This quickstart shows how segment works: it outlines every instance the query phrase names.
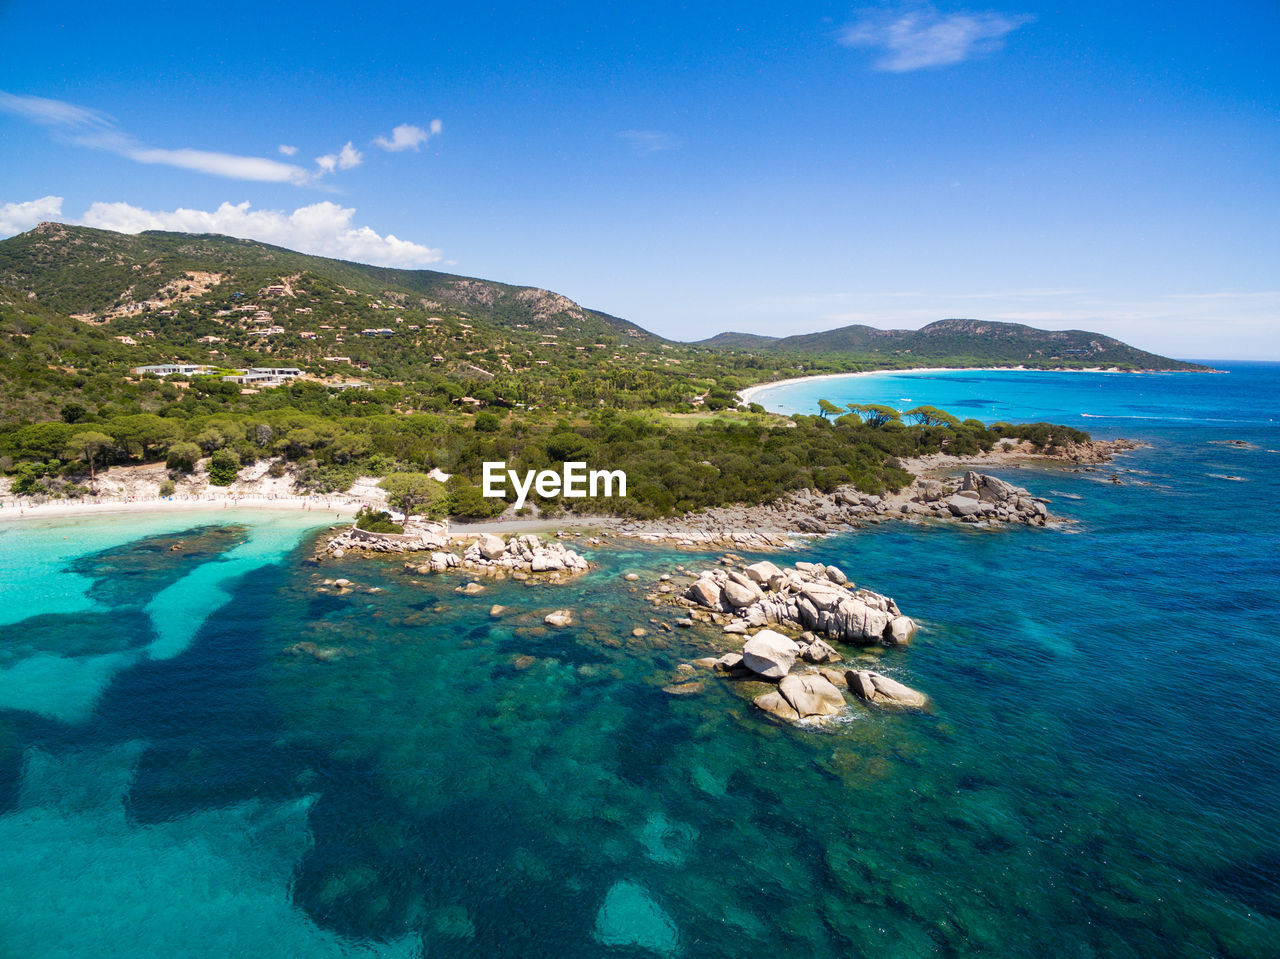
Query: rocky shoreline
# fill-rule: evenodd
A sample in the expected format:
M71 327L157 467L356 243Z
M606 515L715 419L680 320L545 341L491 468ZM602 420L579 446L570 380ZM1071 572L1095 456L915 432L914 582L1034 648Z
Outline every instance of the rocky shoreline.
M846 485L826 494L816 490L797 490L768 505L719 507L671 519L636 521L604 516L572 516L559 523L566 529L597 529L618 537L695 549L748 549L774 551L795 549L797 537L848 531L887 520L958 522L985 527L1013 524L1041 527L1068 520L1049 512L1050 501L992 475L967 470L963 476L945 475L958 467L989 465L1009 467L1030 462L1088 469L1143 445L1123 439L1068 444L1049 456L1024 442L1007 441L990 453L960 457L937 453L900 463L915 476L910 486L878 496ZM447 522L433 523L411 516L404 534L375 534L349 527L322 544L315 558L340 557L350 550L372 553L430 552L425 573L457 568L485 573L578 573L586 570L585 560L573 551L529 541L520 546L517 535L507 542L489 532L478 532L461 557L448 548L462 534L452 531Z
M948 477L942 473L959 467L985 465L1009 466L1035 462L1083 468L1111 461L1115 456L1143 446L1133 440L1118 440L1068 444L1049 456L1026 443L1006 442L1003 448L987 454L959 457L940 453L901 462L902 467L916 476L911 484L898 491L879 495L861 492L849 485L824 494L816 490L795 491L768 505L721 507L669 520L614 522L613 533L643 541L697 548L738 548L768 550L794 549L796 537L847 531L890 519L953 521L982 526L1009 524L1040 526L1067 520L1049 513L1047 500L996 477L969 470L963 477Z

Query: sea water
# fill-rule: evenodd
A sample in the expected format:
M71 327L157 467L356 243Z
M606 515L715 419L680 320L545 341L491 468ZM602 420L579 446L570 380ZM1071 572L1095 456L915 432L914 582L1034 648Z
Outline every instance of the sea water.
M895 522L808 543L798 556L837 564L861 585L891 594L922 626L910 648L845 652L931 695L928 713L889 714L855 707L826 730L775 725L750 706L758 689L700 673L701 695L668 695L680 663L732 648L733 638L702 628L661 631L671 614L644 601L658 574L716 558L625 544L589 554L597 569L565 586L492 581L474 598L455 593L461 577L413 575L396 559L309 563L317 518L301 514L170 515L9 524L0 533L0 956L738 956L766 951L795 956L1272 956L1280 936L1280 619L1275 470L1280 463L1280 367L1232 364L1227 374L1136 376L1004 372L861 377L779 388L765 404L815 413L817 400L935 406L984 419L1054 420L1151 444L1098 470L1006 469L1000 475L1051 499L1063 527L988 530ZM572 608L576 624L556 631L541 621L551 608ZM356 587L340 594L322 581L345 575Z

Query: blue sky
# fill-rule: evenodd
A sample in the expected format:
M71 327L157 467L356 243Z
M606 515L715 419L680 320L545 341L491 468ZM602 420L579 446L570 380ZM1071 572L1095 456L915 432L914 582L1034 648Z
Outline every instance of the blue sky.
M127 230L162 228L234 233L328 255L545 286L674 338L693 339L729 329L782 335L855 323L907 328L952 315L1022 321L1049 328L1092 328L1163 353L1201 358L1280 358L1280 3L1091 3L691 5L635 4L464 5L208 4L60 5L0 2L0 236L49 218Z

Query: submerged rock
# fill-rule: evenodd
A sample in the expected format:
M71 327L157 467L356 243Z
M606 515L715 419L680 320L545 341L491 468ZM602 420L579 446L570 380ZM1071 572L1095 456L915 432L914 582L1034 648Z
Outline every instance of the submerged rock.
M680 942L676 925L642 885L628 881L619 881L610 888L596 918L594 938L603 945L613 947L633 947L650 951L662 955L674 955Z
M572 611L565 609L560 609L548 614L544 617L544 621L547 625L558 628L566 627L572 624L573 620Z

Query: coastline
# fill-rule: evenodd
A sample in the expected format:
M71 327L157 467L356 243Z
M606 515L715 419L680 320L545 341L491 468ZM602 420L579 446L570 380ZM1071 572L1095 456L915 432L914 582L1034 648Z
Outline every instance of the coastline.
M333 513L335 519L352 519L364 502L322 497L271 497L233 496L205 499L109 500L101 502L82 502L54 501L43 503L31 503L11 501L0 504L0 523L47 519L63 519L89 516L183 512L206 512L212 510L237 510Z
M893 374L943 373L960 372L1005 372L1088 373L1123 373L1145 375L1157 372L1199 372L1195 371L1169 371L1123 370L1117 367L1075 368L1045 368L1019 366L956 367L918 367L903 369L886 369L841 373L817 374L771 381L750 386L738 391L743 405L751 404L756 396L765 391L798 383Z
M1027 448L959 456L934 454L901 463L916 479L897 493L874 497L846 487L826 497L814 491L796 491L772 503L753 505L738 504L667 519L636 521L608 515L567 515L559 517L515 518L450 525L447 540L460 543L486 534L503 535L534 533L555 538L559 532L588 533L652 543L663 542L689 547L737 547L767 550L793 550L797 536L816 535L885 520L918 521L926 516L903 506L919 495L922 485L949 471L986 466L1074 467L1104 463L1142 444L1121 440L1075 444L1054 456ZM348 494L301 496L277 494L177 498L99 498L98 502L54 501L33 504L12 498L0 502L0 523L96 516L234 510L332 513L334 520L351 521L362 506L379 505ZM938 515L930 519L950 521L954 518Z

